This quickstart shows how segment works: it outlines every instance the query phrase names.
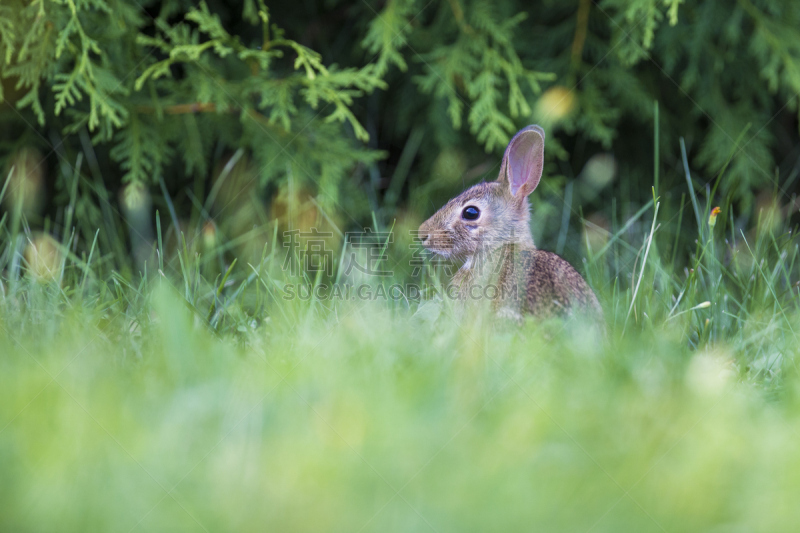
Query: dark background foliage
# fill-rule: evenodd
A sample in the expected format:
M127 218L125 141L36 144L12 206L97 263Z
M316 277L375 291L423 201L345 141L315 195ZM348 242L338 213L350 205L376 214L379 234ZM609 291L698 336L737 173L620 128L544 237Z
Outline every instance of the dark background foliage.
M67 237L67 222L79 224L73 246L88 249L98 227L118 269L124 269L131 256L112 236L127 239L129 249L150 249L157 232L151 221L156 210L177 235L236 238L253 242L253 254L277 227L330 226L340 231L365 226L411 228L466 185L495 176L504 145L517 128L540 122L548 131L546 178L534 197L533 232L539 243L575 259L584 254L585 228L605 230L634 213L657 193L673 221L690 200L679 139L683 138L695 190L723 207L723 218L747 229L766 206L786 217L792 215L800 161L797 102L800 91L800 5L790 0L720 2L637 0L513 2L400 0L385 2L300 1L265 4L261 1L11 0L0 5L0 56L3 60L0 153L7 172L13 165L21 178L11 182L4 209L23 208L27 225ZM681 224L673 223L663 235L680 240ZM675 253L690 253L691 240L674 247ZM72 197L75 211L64 216Z

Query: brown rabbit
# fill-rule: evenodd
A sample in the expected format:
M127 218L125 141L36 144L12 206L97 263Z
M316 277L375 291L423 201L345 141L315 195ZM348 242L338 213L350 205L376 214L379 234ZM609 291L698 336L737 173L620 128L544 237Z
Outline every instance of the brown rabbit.
M531 125L518 132L510 142L505 152L497 181L477 184L449 202L420 226L419 234L425 247L440 255L464 260L464 264L451 280L451 287L464 302L489 298L497 315L520 321L526 313L539 318L585 314L602 323L601 308L595 295L581 275L566 261L557 255L535 248L529 226L529 203L527 197L537 186L542 176L545 134L541 126Z

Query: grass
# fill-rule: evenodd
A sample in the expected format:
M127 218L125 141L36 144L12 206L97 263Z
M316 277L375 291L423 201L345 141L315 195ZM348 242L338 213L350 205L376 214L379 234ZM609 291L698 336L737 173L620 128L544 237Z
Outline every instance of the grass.
M554 531L793 531L800 518L796 497L800 488L800 400L796 368L798 249L795 234L775 213L761 212L748 219L726 205L712 227L707 223L713 202L687 173L688 191L613 212L614 228L585 236L589 248L568 249L602 300L610 330L602 343L571 324L529 322L519 329L492 327L482 315L458 319L447 301L283 299L285 282L322 285L328 277L287 274L277 223L229 238L175 230L203 226L203 209L189 225L178 220L168 195L153 224L156 230L146 265L138 272L118 250L123 219L98 210L101 229L77 219L57 240L32 233L20 208L9 210L0 223L0 473L0 531L440 531L533 530ZM385 286L408 281L406 228L416 225L414 218L394 226L397 240L382 243L395 275L367 281L341 271L348 250L339 246L331 279ZM71 217L83 197L73 192L65 217Z
M791 531L800 517L794 498L800 488L800 415L794 390L778 403L765 395L761 386L741 381L732 362L736 357L726 346L692 352L677 332L632 334L607 349L577 335L548 340L533 331L523 334L467 328L451 320L437 325L396 316L377 303L343 306L337 319L311 319L293 324L262 324L237 339L210 334L169 286L154 287L146 323L133 326L130 316L76 309L3 335L0 398L3 528L8 531L254 530L335 531L538 529L565 531L617 531L706 530L725 525L748 531Z

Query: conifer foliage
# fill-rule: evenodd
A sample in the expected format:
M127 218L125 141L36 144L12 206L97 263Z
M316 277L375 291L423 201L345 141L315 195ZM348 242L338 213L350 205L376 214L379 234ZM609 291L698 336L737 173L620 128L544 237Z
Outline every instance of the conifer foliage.
M664 161L680 165L676 137L686 137L692 161L711 179L728 165L720 191L747 208L755 190L772 180L793 153L798 133L798 95L800 91L800 4L792 0L740 0L731 4L690 0L616 0L537 3L481 0L270 3L263 0L185 2L181 0L6 0L0 7L0 43L3 158L23 144L39 144L50 152L54 130L63 138L61 152L80 151L79 134L88 133L103 165L103 183L112 192L128 181L154 187L163 179L170 187L210 176L222 156L242 148L252 157L262 186L295 178L314 190L320 203L333 207L343 201L343 188L365 201L347 200L356 217L383 209L382 199L410 198L399 181L367 179L364 172L388 176L407 164L394 154L416 143L412 155L418 177L432 175L440 153L455 149L465 168L486 161L482 151L498 154L519 126L539 121L555 134L549 157L558 157L578 172L592 150L574 151L577 145L617 150L630 174L630 188L648 196L653 157L636 142L617 143L622 131L627 139L652 138L655 103L660 106ZM429 142L410 143L415 129L423 131Z

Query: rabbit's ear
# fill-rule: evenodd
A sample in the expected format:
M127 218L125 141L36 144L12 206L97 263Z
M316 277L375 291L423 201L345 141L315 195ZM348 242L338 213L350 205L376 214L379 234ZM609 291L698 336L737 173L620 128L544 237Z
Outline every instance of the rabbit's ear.
M505 152L498 181L507 182L512 196L526 197L537 187L541 177L543 168L545 132L539 125L531 125L518 132L511 140Z

